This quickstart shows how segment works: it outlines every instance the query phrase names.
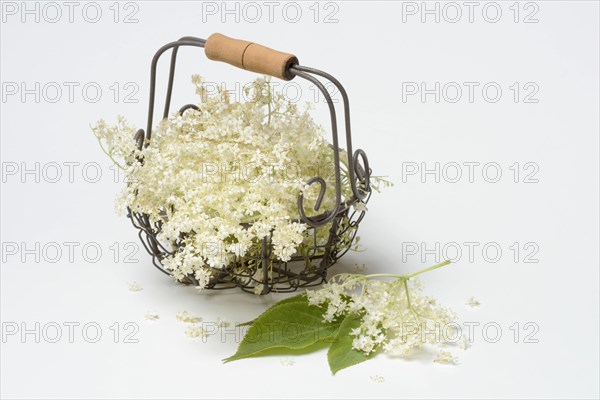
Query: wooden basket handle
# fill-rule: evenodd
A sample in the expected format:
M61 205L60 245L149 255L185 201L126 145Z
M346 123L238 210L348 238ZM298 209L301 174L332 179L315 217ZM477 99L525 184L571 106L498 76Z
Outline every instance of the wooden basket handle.
M289 80L293 79L295 75L289 71L289 67L298 63L298 59L292 54L280 52L252 42L242 40L234 39L218 33L214 33L207 38L205 45L205 53L208 58L212 60L224 62L246 70L275 77L284 80Z

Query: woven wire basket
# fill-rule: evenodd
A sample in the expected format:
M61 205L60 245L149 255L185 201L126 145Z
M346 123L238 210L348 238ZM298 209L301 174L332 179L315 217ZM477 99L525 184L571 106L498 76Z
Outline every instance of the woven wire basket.
M159 59L166 51L171 50L170 69L163 118L167 118L169 114L177 55L180 47L202 47L209 59L225 62L244 69L286 80L298 77L315 85L324 96L330 112L332 138L331 145L334 161L335 198L334 207L324 211L319 210L328 185L323 177L316 176L306 181L307 185L320 184L320 194L312 208L319 214L307 216L302 193L297 198L298 221L307 225L303 244L288 262L280 261L273 252L271 235L265 237L244 256L234 256L230 264L221 268L205 267L211 269L211 277L205 289L224 289L238 287L244 291L260 294L272 292L292 292L299 288L319 285L327 279L327 270L351 248L357 233L358 227L365 214L364 207L354 207L359 203L367 203L371 194L370 176L371 172L365 152L359 149L353 152L352 147L348 96L341 83L328 73L312 68L299 65L297 58L293 55L276 51L254 43L233 39L215 33L206 40L193 37L184 37L177 41L166 44L157 51L152 60L148 118L146 130L139 129L134 137L140 150L151 137L156 87L156 70ZM166 274L171 274L162 261L182 250L186 233L182 233L179 239L165 243L159 239L163 222L154 221L146 214L135 212L129 209L128 216L135 228L139 230L138 235L145 248L152 257L154 266ZM328 81L334 85L342 96L346 145L346 152L339 148L336 111L331 96L322 82L316 76ZM352 196L342 201L341 190L342 185L341 170L345 165ZM179 280L183 283L199 285L192 273ZM199 109L195 105L187 104L178 111L182 114L189 109ZM339 158L343 155L347 157L347 164L342 164Z

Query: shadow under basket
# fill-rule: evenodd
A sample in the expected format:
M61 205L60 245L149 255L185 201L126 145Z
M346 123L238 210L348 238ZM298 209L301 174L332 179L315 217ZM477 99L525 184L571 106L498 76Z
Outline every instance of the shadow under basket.
M303 241L289 261L282 261L274 256L272 238L268 236L253 244L244 256L233 256L233 260L224 267L216 268L205 265L212 273L205 289L218 289L239 288L249 293L264 294L272 292L292 292L300 288L319 285L327 280L327 270L350 249L356 236L359 224L365 215L364 207L354 207L359 203L367 203L371 194L370 178L371 172L365 152L359 149L352 151L348 97L342 85L332 76L320 70L299 65L296 57L287 53L283 53L249 42L229 38L219 34L213 34L207 40L191 37L185 37L161 47L152 60L148 119L146 131L139 129L135 137L139 149L151 138L156 84L156 69L159 58L166 50L171 50L170 70L163 119L168 117L178 48L186 46L205 48L205 52L209 59L225 62L255 72L287 80L297 77L304 79L315 85L325 98L330 111L332 136L331 147L334 156L335 196L334 207L311 217L305 213L302 194L297 199L299 217L297 221L307 225ZM162 221L152 221L148 215L135 212L130 209L128 215L145 248L152 257L154 265L165 274L172 275L163 262L183 249L185 234L181 234L179 239L168 243L161 242ZM343 153L339 146L335 105L326 87L316 76L331 82L342 97L346 145L348 185L352 194L345 202L341 198L341 167L340 157ZM307 185L320 184L320 195L312 209L318 212L326 189L326 180L317 176L307 180ZM192 273L177 279L182 283L196 285L200 284ZM196 105L185 105L179 110L182 115L189 108L197 109Z

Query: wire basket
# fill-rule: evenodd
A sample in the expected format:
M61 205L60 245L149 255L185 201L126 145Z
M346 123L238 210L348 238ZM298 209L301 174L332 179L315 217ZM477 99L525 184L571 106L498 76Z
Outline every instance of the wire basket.
M254 43L230 38L220 34L213 34L207 39L185 37L165 45L158 50L152 59L148 117L146 131L140 129L136 132L135 139L140 150L151 137L156 87L156 73L158 60L166 51L171 50L170 69L163 118L167 118L169 114L177 55L180 47L202 47L209 59L228 63L240 68L286 80L298 77L306 80L316 86L327 102L330 114L332 138L331 145L334 160L335 196L334 207L315 215L306 215L303 194L298 195L297 204L299 216L297 221L307 225L303 247L286 262L277 259L273 253L271 236L267 236L254 246L255 250L241 257L235 256L230 264L221 268L205 267L211 269L211 277L205 289L224 289L238 287L244 291L260 294L272 292L292 292L299 288L318 285L326 281L328 269L350 249L356 236L358 227L365 214L364 207L353 207L359 203L367 203L371 194L370 176L371 172L366 154L363 150L352 151L352 146L348 96L340 82L328 73L312 68L299 65L298 60L294 55L276 51ZM147 214L135 212L129 209L128 215L145 248L152 257L154 266L166 274L171 275L162 263L164 259L175 254L182 249L185 235L174 241L163 243L159 238L162 228L162 222L152 221ZM331 82L342 96L346 145L346 153L339 148L336 111L331 96L325 86L317 77ZM352 195L343 201L341 197L341 155L347 155L347 174ZM318 213L326 190L326 180L319 176L307 180L307 185L320 184L320 193L313 208ZM192 273L179 280L183 283L199 285ZM199 109L195 105L187 104L178 111L182 114L189 109Z

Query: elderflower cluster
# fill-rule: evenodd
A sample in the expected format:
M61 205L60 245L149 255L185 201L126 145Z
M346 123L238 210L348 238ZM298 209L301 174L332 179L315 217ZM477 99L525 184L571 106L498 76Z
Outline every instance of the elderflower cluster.
M201 289L208 284L215 270L260 251L260 241L270 235L274 259L287 261L304 247L326 245L328 234L327 227L317 229L317 235L308 234L306 225L298 222L297 196L303 192L305 208L309 216L318 195L319 185L306 186L307 180L315 176L330 177L320 211L329 209L334 205L333 165L333 151L324 137L322 128L315 123L308 112L285 100L282 94L273 92L270 83L262 77L246 89L253 92L252 101L233 102L224 89L212 96L207 92L200 77L194 76L192 81L201 100L197 109L188 109L182 115L174 113L155 127L150 138L139 151L134 140L135 130L121 116L113 127L101 121L92 129L106 154L119 166L126 170L128 183L117 200L117 208L148 215L151 221L161 226L160 240L174 249L163 261L164 266L179 280L193 275ZM342 191L342 201L350 197L350 190L347 184Z
M456 319L452 311L439 305L435 299L423 295L421 285L414 279L399 278L393 281L369 280L367 275L342 274L335 277L321 289L306 291L309 304L324 307L323 320L329 322L353 314L360 316L360 325L351 331L353 338L353 348L368 354L380 348L389 353L399 356L407 356L411 350L423 347L426 343L433 344L443 343L450 323Z
M129 125L123 116L118 116L116 124L112 126L108 125L104 120L100 120L92 129L93 134L95 135L102 149L109 158L118 166L122 169L127 169L127 166L134 164L135 155L139 155L134 137L136 132L135 128Z

